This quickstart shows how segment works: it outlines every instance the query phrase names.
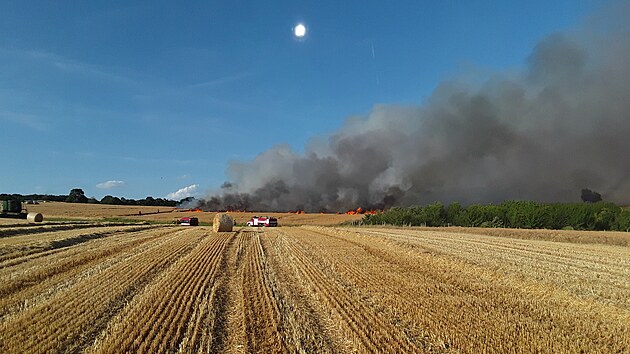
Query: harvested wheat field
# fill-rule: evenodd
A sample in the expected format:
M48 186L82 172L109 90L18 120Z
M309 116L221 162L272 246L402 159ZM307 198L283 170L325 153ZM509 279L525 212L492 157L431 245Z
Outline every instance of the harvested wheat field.
M630 246L538 240L467 233L462 230L399 228L360 228L311 226L258 229L244 228L229 232L213 233L211 227L182 227L158 225L60 224L45 225L3 225L0 229L0 353L86 352L91 353L191 353L358 352L362 353L441 352L457 353L564 352L622 353L630 350Z
M80 220L93 221L116 218L128 220L134 220L147 222L172 223L176 220L183 217L197 217L201 223L211 224L217 212L207 211L200 211L182 210L171 207L145 206L132 206L54 202L47 202L36 205L27 205L29 211L41 213L44 215L44 220ZM259 212L229 212L228 214L234 218L239 225L243 225L254 216L271 216L277 218L280 225L333 225L360 220L364 215L305 213ZM4 223L15 223L16 219L5 219L11 220ZM0 225L4 220L0 219Z

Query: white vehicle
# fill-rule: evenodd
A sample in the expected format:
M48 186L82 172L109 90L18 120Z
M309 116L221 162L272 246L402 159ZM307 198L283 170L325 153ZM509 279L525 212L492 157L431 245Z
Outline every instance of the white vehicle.
M182 226L198 226L199 224L198 218L194 217L184 217L178 220L177 219L177 224L181 225Z
M278 223L277 218L269 217L259 217L255 216L247 222L247 226L260 227L274 227L278 226Z

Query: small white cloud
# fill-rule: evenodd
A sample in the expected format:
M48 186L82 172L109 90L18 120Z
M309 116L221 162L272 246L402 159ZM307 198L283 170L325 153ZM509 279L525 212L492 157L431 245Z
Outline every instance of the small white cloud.
M123 186L127 184L123 181L115 180L111 180L109 181L103 182L96 185L96 188L103 189L109 189L118 188Z
M169 193L166 197L167 199L174 200L180 200L189 197L194 196L196 193L198 187L197 183L180 189L175 192L171 193Z

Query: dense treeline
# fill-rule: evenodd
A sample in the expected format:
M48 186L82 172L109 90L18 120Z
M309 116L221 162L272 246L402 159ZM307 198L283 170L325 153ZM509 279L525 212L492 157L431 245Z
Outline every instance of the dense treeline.
M420 206L405 208L392 208L384 212L373 215L366 215L362 221L366 224L381 224L423 226L449 226L484 227L529 228L591 230L609 230L630 231L630 210L624 209L612 203L601 202L593 203L539 203L531 201L509 201L496 205L488 205L474 204L463 208L459 203L454 203L446 207L438 202L424 206Z
M123 197L120 198L109 195L107 195L100 200L99 204L124 205L129 205L152 206L168 206L172 207L176 206L177 202L176 201L160 198L154 198L150 196L144 199L137 200L131 199L127 199Z
M16 194L10 194L2 193L0 196L0 200L19 200L24 202L31 201L51 201L64 202L69 195L59 195L37 194L30 194L26 195Z
M177 202L172 200L160 198L154 198L150 196L138 200L115 197L110 195L103 197L100 201L94 197L88 198L82 189L76 188L71 190L68 195L28 194L30 195L12 194L0 194L0 200L4 200L8 199L19 200L23 202L40 201L50 201L76 203L102 204L117 205L159 206L167 206L172 207L176 206Z

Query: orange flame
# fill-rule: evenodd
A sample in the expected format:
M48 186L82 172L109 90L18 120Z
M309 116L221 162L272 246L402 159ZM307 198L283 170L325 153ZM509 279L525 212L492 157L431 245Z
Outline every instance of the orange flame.
M355 210L350 210L345 213L348 215L367 214L373 215L378 213L380 211L378 210L366 210L361 207L360 207Z

